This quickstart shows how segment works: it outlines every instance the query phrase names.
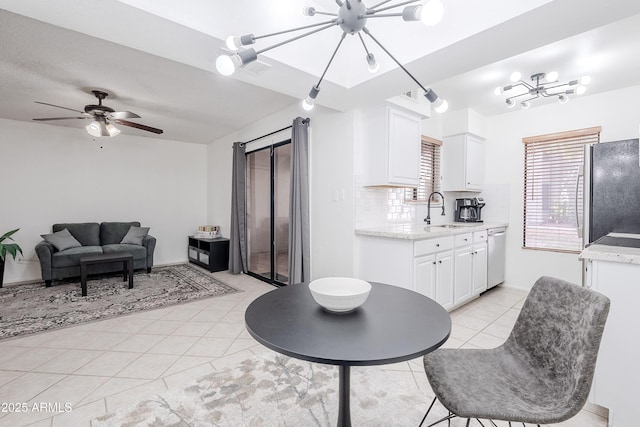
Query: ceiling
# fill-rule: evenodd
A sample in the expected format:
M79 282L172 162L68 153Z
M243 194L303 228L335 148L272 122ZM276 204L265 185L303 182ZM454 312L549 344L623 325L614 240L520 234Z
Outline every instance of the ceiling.
M206 144L303 99L322 73L342 33L336 27L259 55L262 66L237 71L232 77L224 77L215 72L215 60L227 35L266 34L329 19L325 16L304 17L298 12L303 4L311 4L319 10L338 12L335 0L303 1L299 0L214 2L201 0L133 0L90 2L79 0L0 0L0 118L29 121L33 118L66 116L66 111L33 102L40 101L80 110L87 104L96 103L90 90L98 88L111 94L104 103L118 111L126 109L142 116L133 120L166 131L158 136L132 128L121 129L128 134ZM606 3L580 0L486 0L477 3L466 0L445 0L445 19L435 28L396 19L370 19L366 26L421 82L449 101L451 111L469 107L486 116L508 112L503 99L492 94L495 87L507 84L509 73L518 69L525 76L538 72L557 70L562 81L589 74L594 79L584 96L640 84L640 5L637 0L611 0ZM380 71L372 76L367 70L364 51L358 37L346 38L322 84L316 104L343 111L376 102L416 88L415 83L369 40L368 46L380 63ZM82 128L87 122L79 120L63 120L38 124ZM258 40L257 51L284 38ZM554 100L533 103L532 108Z

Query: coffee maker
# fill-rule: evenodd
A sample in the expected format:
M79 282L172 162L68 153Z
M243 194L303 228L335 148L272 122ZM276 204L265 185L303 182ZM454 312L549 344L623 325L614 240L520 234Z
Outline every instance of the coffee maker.
M455 200L455 222L474 222L479 223L483 222L481 218L481 210L485 205L483 198L461 198Z

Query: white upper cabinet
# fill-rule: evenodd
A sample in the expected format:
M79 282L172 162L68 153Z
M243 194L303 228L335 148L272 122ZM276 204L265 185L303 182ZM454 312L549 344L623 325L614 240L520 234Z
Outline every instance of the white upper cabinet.
M449 136L443 138L442 156L442 183L443 191L480 191L483 189L484 177L484 140L471 134L466 133L462 134Z
M378 107L367 109L363 118L362 130L364 153L365 186L377 186L417 187L419 183L421 132L421 119L419 115L397 108L385 105Z

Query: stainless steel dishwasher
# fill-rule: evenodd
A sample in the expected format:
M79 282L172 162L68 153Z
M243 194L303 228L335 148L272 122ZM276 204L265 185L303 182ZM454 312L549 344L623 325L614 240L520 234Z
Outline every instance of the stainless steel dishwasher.
M506 245L506 227L500 227L488 229L488 253L487 276L487 288L489 289L505 281L505 267Z

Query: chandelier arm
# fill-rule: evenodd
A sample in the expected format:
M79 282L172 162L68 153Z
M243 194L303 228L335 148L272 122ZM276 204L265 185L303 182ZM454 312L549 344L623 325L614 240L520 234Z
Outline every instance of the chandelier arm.
M314 11L315 15L320 15L333 16L337 16L337 13L324 12L320 11Z
M550 86L545 86L543 85L545 89L552 89L561 87L566 86L571 86L570 82L566 82L568 83L564 83Z
M385 0L375 5L368 9L372 9L372 10L377 8L385 4L390 2L391 1L393 0Z
M530 95L531 94L527 92L525 93L524 93L512 96L507 98L507 100L512 100L526 95ZM540 95L535 95L537 96L534 96L525 100L526 101L527 101L538 98L539 96ZM524 102L523 100L522 102Z
M271 46L255 52L256 55L263 53L267 51L283 45L300 39L307 36L324 30L332 27L338 24L340 22L337 20L333 20L334 22L332 23L317 29L300 35L287 40L281 42Z
M515 82L512 86L512 87L521 86L525 86L525 87L530 90L534 90L537 88L524 81L520 80L521 81Z
M311 28L323 25L334 24L337 22L337 18L330 20L312 24L291 29L281 31L273 33L257 36L253 36L253 40L261 39L284 34L305 29Z
M390 17L394 17L403 16L403 14L401 13L387 13L389 14L384 14L366 15L367 14L359 16L360 20L361 19L365 17L368 19L369 18L375 18Z
M344 31L331 57L320 78L315 87L319 89L319 87L327 72L341 45L345 38L347 34Z
M370 32L366 27L363 27L362 31L370 37L389 57L409 76L425 93L425 94L431 92L431 89L425 88L406 68L386 49Z
M371 15L387 10L402 6L409 4L416 3L422 0L408 0L379 9L371 8L367 10L367 15Z
M362 33L358 32L359 39L361 40L362 44L367 55L371 54L370 53L361 34Z

